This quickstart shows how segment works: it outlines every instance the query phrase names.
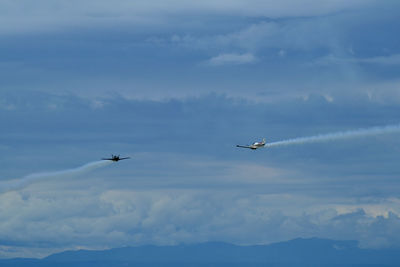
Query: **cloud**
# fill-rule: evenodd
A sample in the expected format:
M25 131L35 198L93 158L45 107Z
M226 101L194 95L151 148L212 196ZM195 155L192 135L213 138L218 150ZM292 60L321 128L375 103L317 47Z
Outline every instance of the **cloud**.
M315 61L316 64L320 65L341 64L353 63L354 64L374 64L378 65L387 66L399 65L400 63L400 54L392 54L394 55L384 56L380 56L365 58L356 58L352 57L346 58L342 58L336 57L332 55L326 56Z
M1 24L9 34L5 34L1 47L5 55L2 59L0 77L4 88L23 91L36 90L51 92L65 92L93 97L121 94L129 98L148 99L182 98L216 92L232 96L249 97L257 95L284 97L304 96L310 93L323 91L327 95L342 90L342 95L349 92L346 87L360 87L371 83L370 79L384 80L396 76L396 70L378 72L367 63L361 68L352 64L330 64L327 68L306 64L327 55L332 55L337 58L357 57L362 58L373 58L385 54L399 55L394 26L397 22L394 12L386 12L390 3L370 5L359 1L332 1L325 5L303 1L287 1L288 5L274 2L249 4L241 1L230 4L224 1L216 3L189 3L177 1L167 5L158 1L145 4L117 1L112 7L105 2L84 1L74 5L70 2L38 2L34 5L28 3L6 2L9 6ZM241 75L237 75L238 68L206 68L211 63L210 59L218 64L240 64ZM256 16L257 12L249 11L250 16L243 16L239 11L258 9L266 15ZM229 53L236 56L253 55L246 58L228 59ZM301 16L302 9L318 15ZM18 25L7 23L7 19L18 21ZM15 108L0 103L1 108ZM187 18L196 16L196 22ZM284 50L284 56L278 56ZM258 64L243 63L249 61Z
M396 209L383 216L370 213L360 205L354 205L354 199L319 199L297 194L253 194L240 190L164 189L136 190L120 183L119 188L103 190L97 186L72 190L61 189L61 186L49 188L44 183L40 186L33 186L20 192L10 192L0 195L0 219L0 237L3 244L18 251L30 246L50 251L81 247L92 248L101 248L148 244L169 245L183 243L193 243L209 241L221 241L239 244L264 244L300 237L320 237L338 239L358 239L363 247L373 248L397 246L400 239L399 230L400 226L399 209L394 205L400 201L381 200L380 205L386 209ZM343 208L348 204L353 210L343 213ZM341 213L335 206L341 201ZM369 207L366 202L363 207Z
M2 126L0 148L3 155L0 177L4 180L39 172L56 172L116 153L131 156L130 160L75 177L42 181L17 191L0 194L0 235L2 255L42 256L55 250L82 248L100 248L144 244L170 244L184 242L223 241L241 244L258 244L312 236L340 239L357 239L366 247L395 246L399 244L399 135L372 136L326 143L272 148L257 151L237 150L235 145L266 137L269 142L300 137L399 123L400 104L398 62L398 1L311 1L185 1L115 1L112 5L107 1L6 1L0 3L1 63L0 122ZM325 65L307 64L325 58Z
M170 17L205 14L244 16L286 17L291 16L313 16L332 13L339 11L362 7L374 2L370 0L366 1L355 0L349 1L337 1L331 0L321 3L310 0L304 0L300 1L288 0L278 2L270 0L262 2L258 1L213 1L209 0L198 2L189 2L181 0L174 0L167 3L159 0L152 0L145 3L117 0L111 5L106 1L94 1L90 0L80 1L55 1L41 0L34 3L27 1L2 1L1 5L2 15L1 32L10 34L18 32L57 31L66 27L106 27L111 24L116 25L130 24L153 25L161 25L167 22L165 18Z
M174 44L178 44L187 48L193 48L205 50L216 49L239 49L250 52L253 51L260 51L273 48L280 52L285 49L294 50L312 51L317 48L333 48L336 44L337 38L331 30L332 24L336 19L335 17L314 17L312 18L296 18L279 21L281 20L260 19L254 23L250 24L246 24L240 28L227 32L210 35L201 36L185 35L181 36L175 34L171 39Z
M237 65L253 63L257 60L255 56L249 53L245 53L247 54L221 54L212 58L208 61L209 64L213 66L230 65Z
M357 62L364 63L378 64L385 65L399 65L400 63L400 54L393 54L395 55L386 56L382 56L369 58L359 59L350 59Z
M208 241L222 241L240 244L261 244L301 237L319 237L359 240L364 247L394 246L398 244L399 210L398 188L396 174L398 163L391 140L364 140L358 144L346 143L314 148L309 146L291 150L236 151L234 145L238 142L251 141L256 133L266 134L269 139L327 131L319 124L329 118L330 127L338 127L342 119L334 115L343 113L352 118L359 112L368 117L375 112L362 107L366 105L372 108L371 103L345 105L338 99L329 103L320 95L287 103L263 104L213 95L208 97L165 101L143 101L120 98L100 99L105 105L100 109L92 109L91 102L75 97L64 97L57 112L38 108L48 101L60 101L58 97L39 93L16 98L4 97L16 104L17 111L7 110L7 121L2 122L11 134L7 139L5 166L1 171L4 178L8 169L21 171L50 169L56 171L90 158L96 159L111 151L121 151L131 156L133 160L75 177L42 181L17 191L0 194L0 238L8 250L3 252L3 256L42 256L55 251L81 248L98 249L131 245L192 243ZM397 117L397 110L386 109L385 117ZM33 124L18 123L28 115ZM313 113L316 107L322 107L318 115ZM62 120L62 128L53 127ZM37 128L36 118L40 118L41 124ZM353 127L357 120L348 122ZM312 115L316 120L307 120ZM54 144L57 148L55 159Z

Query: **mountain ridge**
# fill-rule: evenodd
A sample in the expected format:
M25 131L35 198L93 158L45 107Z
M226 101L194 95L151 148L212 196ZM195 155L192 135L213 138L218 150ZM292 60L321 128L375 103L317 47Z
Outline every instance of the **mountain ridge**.
M50 255L42 259L14 259L0 260L0 266L28 267L35 266L72 266L76 267L87 266L111 266L115 267L130 266L213 266L266 266L307 266L400 266L400 249L365 249L359 248L356 241L347 241L313 238L298 238L293 240L265 245L240 246L221 242L213 242L194 244L184 244L173 246L159 246L151 245L132 247L115 248L104 250L86 250L66 251Z

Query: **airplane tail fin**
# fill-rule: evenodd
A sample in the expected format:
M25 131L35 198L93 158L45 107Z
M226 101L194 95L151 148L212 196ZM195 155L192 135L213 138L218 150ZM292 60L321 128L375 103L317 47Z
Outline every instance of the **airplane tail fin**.
M263 138L262 141L265 145L266 142L266 138Z

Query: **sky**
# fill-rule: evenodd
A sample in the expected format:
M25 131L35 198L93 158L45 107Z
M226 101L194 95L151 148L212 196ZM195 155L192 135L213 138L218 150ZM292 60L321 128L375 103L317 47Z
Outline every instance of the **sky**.
M1 0L0 6L0 257L43 257L52 253L69 249L102 249L127 246L188 244L211 241L220 241L242 245L267 244L302 237L314 237L357 241L362 248L398 248L400 241L399 132L322 142L271 147L254 151L235 148L236 144L248 144L265 137L268 142L380 126L400 124L400 38L398 34L400 2L396 1L357 0L211 1L154 0L142 1L95 1ZM113 153L132 158L113 164L92 163ZM11 187L7 185L20 182L21 186Z

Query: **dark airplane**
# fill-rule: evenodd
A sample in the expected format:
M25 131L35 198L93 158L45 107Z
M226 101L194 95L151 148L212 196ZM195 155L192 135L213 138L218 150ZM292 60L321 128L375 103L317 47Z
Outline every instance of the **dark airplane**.
M120 155L116 156L118 155L111 155L111 158L102 158L102 160L108 160L117 162L117 161L126 159L130 159L130 157L120 158Z

